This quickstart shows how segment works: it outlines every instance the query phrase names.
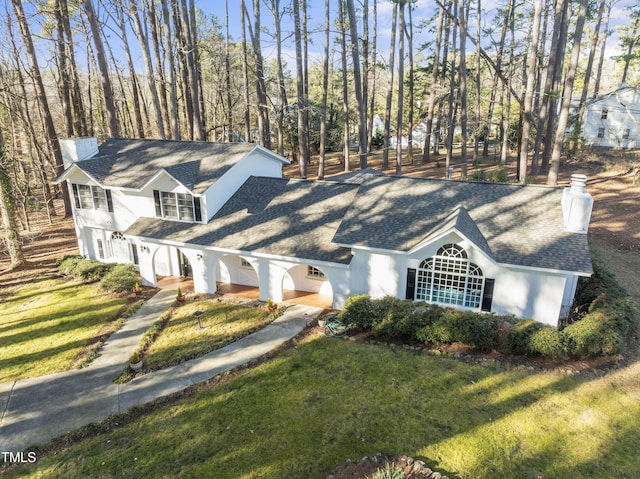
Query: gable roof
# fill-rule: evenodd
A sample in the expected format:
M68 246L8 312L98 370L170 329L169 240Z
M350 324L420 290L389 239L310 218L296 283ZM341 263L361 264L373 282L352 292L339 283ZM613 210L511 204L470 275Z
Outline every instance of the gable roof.
M140 190L153 178L163 171L194 193L201 194L213 183L223 176L229 169L254 150L259 149L275 159L286 162L286 160L257 145L249 143L221 143L186 141L133 139L109 139L100 145L98 154L90 159L76 162L55 180L61 181L72 168L79 168L102 186Z
M498 263L565 271L591 273L592 269L586 234L565 232L561 203L563 188L523 185L458 181L405 177L381 176L366 179L340 225L333 240L339 245L399 251L409 251L425 239L447 228L455 227Z
M249 251L287 257L346 264L351 261L351 249L333 244L332 239L358 189L358 185L277 178L250 177L223 206L207 224L190 224L154 218L140 218L124 234L221 248L237 251Z

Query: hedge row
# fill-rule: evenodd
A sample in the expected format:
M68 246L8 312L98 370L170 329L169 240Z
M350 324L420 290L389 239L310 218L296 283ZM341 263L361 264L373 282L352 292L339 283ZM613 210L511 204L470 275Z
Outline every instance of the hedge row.
M508 354L539 355L556 358L619 354L623 349L625 336L634 319L635 312L631 300L610 275L602 272L597 268L593 277L582 284L577 295L577 301L587 302L586 312L581 319L560 330L529 319L517 319L512 316L503 316L465 311L390 297L374 300L366 295L349 296L340 315L340 321L383 338L408 338L428 343L446 343L461 342L482 351L497 350Z
M66 256L58 260L57 267L62 274L69 276L88 282L93 282L100 281L100 287L104 290L110 292L119 293L131 291L135 288L138 282L138 274L133 265L129 265L113 263L103 263L99 261L85 258L81 256L73 255L75 256Z

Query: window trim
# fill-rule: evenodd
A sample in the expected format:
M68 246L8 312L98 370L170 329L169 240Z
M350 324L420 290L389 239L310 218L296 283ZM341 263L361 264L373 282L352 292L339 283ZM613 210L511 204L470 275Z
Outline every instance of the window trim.
M72 189L74 200L75 209L91 210L102 211L113 213L114 211L111 190L100 186L72 183ZM88 188L90 193L84 197L81 193L81 187ZM102 206L96 206L96 199L99 195L103 201ZM83 205L83 200L86 201L90 199L91 206Z
M153 190L155 211L155 217L176 221L192 223L196 222L201 224L202 218L201 197L188 193L170 192L158 190ZM173 206L175 207L177 216L168 216L165 207L165 198L168 199L171 197L173 198ZM191 208L190 206L191 215L181 215L181 208L184 210L189 206L184 204L184 200L187 197L191 198ZM182 207L179 199L183 200Z
M466 250L458 245L450 243L439 248L435 255L422 261L416 271L414 290L414 300L481 311L486 277L480 266L470 261Z
M310 265L307 265L307 272L306 277L310 279L319 280L323 281L328 279L327 278L324 272L318 268L314 266Z

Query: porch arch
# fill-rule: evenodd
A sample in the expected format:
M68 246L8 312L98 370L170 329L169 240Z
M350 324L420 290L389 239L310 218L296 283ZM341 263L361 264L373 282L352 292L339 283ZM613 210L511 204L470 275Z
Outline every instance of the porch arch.
M281 284L284 301L307 304L311 304L326 308L331 308L334 301L334 289L329 274L323 268L309 264L299 264L290 267L283 273Z

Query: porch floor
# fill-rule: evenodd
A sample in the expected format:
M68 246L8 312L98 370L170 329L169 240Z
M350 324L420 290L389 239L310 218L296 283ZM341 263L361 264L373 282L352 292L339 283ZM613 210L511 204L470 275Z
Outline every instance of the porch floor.
M284 290L283 301L294 304L301 304L326 309L330 309L332 305L330 297L322 294L296 290ZM233 296L239 296L255 300L259 300L259 288L257 287L236 284L224 283L218 283L218 293Z
M283 295L283 301L289 303L306 305L326 309L330 309L332 306L331 298L326 295L304 291L294 290L284 290ZM226 283L218 283L217 288L217 293L232 296L236 296L254 300L259 300L259 288L245 285ZM194 291L193 279L183 277L163 277L158 279L157 287L161 289L177 290L179 287L185 293Z

